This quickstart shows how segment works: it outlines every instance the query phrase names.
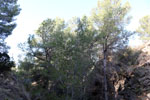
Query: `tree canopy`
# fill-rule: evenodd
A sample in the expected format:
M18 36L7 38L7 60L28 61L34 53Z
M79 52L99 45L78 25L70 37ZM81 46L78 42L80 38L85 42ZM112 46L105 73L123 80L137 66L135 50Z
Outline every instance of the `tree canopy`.
M37 97L37 99L42 100L46 100L50 99L57 100L88 100L88 95L87 91L89 91L90 78L93 74L93 70L98 68L100 72L101 69L106 69L107 64L103 65L106 67L98 66L96 65L103 60L105 60L104 63L108 63L108 56L113 56L113 52L117 52L119 49L123 49L127 46L129 35L130 37L131 33L125 29L125 25L129 22L129 18L127 15L129 11L130 7L128 3L122 4L121 0L107 0L103 1L99 1L97 7L93 11L91 16L84 16L80 18L73 18L71 21L67 22L59 18L51 19L47 19L42 22L34 35L29 35L28 42L24 45L20 45L23 50L27 53L23 61L20 61L20 73L25 77L22 77L27 87L33 96L31 97L33 98ZM104 76L106 81L107 79L106 73L102 71ZM107 84L107 82L104 83Z

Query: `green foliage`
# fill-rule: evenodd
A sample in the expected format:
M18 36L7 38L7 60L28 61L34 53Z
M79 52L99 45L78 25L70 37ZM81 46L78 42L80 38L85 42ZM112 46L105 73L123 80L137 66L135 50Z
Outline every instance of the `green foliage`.
M121 0L102 0L104 1L99 1L97 6L94 10L93 8L91 20L93 21L94 27L97 31L97 40L99 40L99 42L104 48L104 49L108 48L107 49L115 50L113 49L121 48L126 45L127 45L128 39L128 37L132 35L131 33L125 30L125 25L127 25L129 23L130 19L127 15L130 9L130 6L128 2L127 2L124 4L122 4Z
M134 65L138 65L138 58L141 53L141 51L139 50L129 48L125 48L125 49L120 50L114 54L114 58L112 59L116 59L116 63L120 64L123 65L121 64L128 66Z
M83 87L88 71L89 71L93 64L92 55L93 50L92 49L93 39L94 33L89 29L89 25L88 18L84 16L81 20L77 18L76 21L75 19L77 28L72 32L75 34L72 34L71 30L68 29L71 27L66 27L67 25L63 20L59 19L58 18L53 20L49 19L46 20L42 22L42 23L38 29L35 36L30 36L28 40L27 55L27 56L23 62L20 62L20 72L22 73L26 73L27 71L28 75L23 79L31 79L31 82L28 83L31 87L33 82L37 83L36 84L35 88L31 89L32 92L36 91L36 93L33 93L33 97L37 95L37 91L41 95L45 95L49 97L49 100L51 97L46 93L53 91L54 95L55 93L58 99L59 98L63 96L69 98L79 98L82 92L81 87ZM43 89L39 92L38 91L39 89ZM78 95L74 95L74 93L76 94ZM45 92L40 92L43 91Z
M140 25L137 30L138 33L140 33L141 39L146 41L150 39L150 15L146 15L148 16L144 16L144 17L140 19L139 24L140 22Z
M94 10L91 17L74 18L74 19L67 23L63 20L59 18L53 19L48 19L43 21L40 26L37 30L35 35L30 35L26 44L26 49L24 46L23 48L26 52L26 56L24 60L20 62L19 70L19 74L23 80L28 90L32 95L32 99L45 100L51 99L54 100L87 100L87 82L89 82L89 77L94 68L96 63L100 60L100 53L102 53L104 49L108 49L111 51L116 52L125 47L127 44L128 37L132 34L124 29L127 20L126 16L130 8L128 4L129 3L122 5L120 0L106 0L98 3L98 7Z
M15 18L14 20L14 17L19 14L20 10L18 5L17 4L17 0L1 0L0 3L0 27L1 25L0 31L0 35L1 39L5 39L7 36L11 34L13 29L15 28L16 24L14 22Z
M13 68L14 66L14 62L9 60L11 59L10 58L7 53L0 53L0 73L6 71L10 71L12 66Z
M14 24L15 19L14 17L18 15L20 11L19 6L17 4L17 0L0 0L0 70L1 72L5 71L9 71L11 68L12 66L13 68L14 64L11 60L10 62L10 59L7 53L7 51L8 47L6 45L4 41L12 32L13 30L16 26L15 22Z

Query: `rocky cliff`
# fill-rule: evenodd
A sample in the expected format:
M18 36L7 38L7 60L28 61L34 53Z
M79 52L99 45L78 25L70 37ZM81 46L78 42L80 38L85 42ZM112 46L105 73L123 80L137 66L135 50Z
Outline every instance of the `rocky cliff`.
M117 63L113 63L116 62L112 60L112 61L107 63L107 78L108 90L108 94L109 100L150 100L150 42L148 43L147 43L141 48L140 49L141 54L136 55L137 59L133 58L137 63L134 64L129 66L128 64L119 62ZM105 100L104 97L104 91L103 72L103 66L102 62L99 62L96 67L92 74L91 78L91 82L89 85L89 87L91 88L87 89L88 93L88 95L92 95L90 99L88 100ZM129 59L125 60L128 61ZM129 55L131 58L130 54ZM114 60L116 60L115 58ZM139 51L139 48L138 49Z
M9 72L5 73L1 73L0 76L0 100L30 100L29 95L25 90L24 86L23 85L12 72Z
M125 70L126 74L123 78L124 80L123 87L121 91L118 91L118 100L150 100L150 42L149 42L145 44L141 50L142 51L137 60L138 61L138 65L130 66Z

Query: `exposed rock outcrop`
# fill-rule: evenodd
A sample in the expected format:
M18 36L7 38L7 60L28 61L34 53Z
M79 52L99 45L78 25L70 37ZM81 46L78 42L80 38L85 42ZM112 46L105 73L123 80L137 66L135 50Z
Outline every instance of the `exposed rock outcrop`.
M25 90L24 86L23 85L17 78L13 73L9 72L10 73L1 73L0 76L0 100L30 100L29 95Z
M150 42L146 43L144 47L141 50L142 52L139 56L137 60L138 60L139 64L134 66L128 66L127 70L126 71L127 73L125 77L124 76L125 83L122 85L124 85L124 89L118 93L118 100L150 100Z
M135 65L128 66L128 64L122 63L121 62L115 63L113 61L107 63L107 78L108 90L108 94L109 100L150 100L150 42L147 42L144 47L143 46L140 50L141 53L139 53L137 59L135 59L137 63L133 64ZM104 95L104 91L103 72L103 63L101 62L99 62L93 72L91 77L92 77L90 81L91 81L88 91L88 94L90 94L92 98L88 99L91 100L105 100ZM89 95L87 96L91 97Z

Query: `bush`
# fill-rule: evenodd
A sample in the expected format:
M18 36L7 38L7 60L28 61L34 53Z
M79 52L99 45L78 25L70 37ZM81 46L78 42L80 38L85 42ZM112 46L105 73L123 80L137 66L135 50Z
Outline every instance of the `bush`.
M14 66L14 62L9 60L11 59L10 58L8 54L6 53L0 53L0 73L3 72L7 71L11 71L11 68Z

